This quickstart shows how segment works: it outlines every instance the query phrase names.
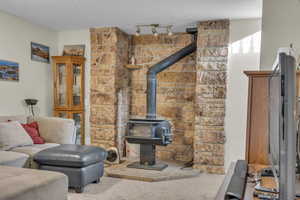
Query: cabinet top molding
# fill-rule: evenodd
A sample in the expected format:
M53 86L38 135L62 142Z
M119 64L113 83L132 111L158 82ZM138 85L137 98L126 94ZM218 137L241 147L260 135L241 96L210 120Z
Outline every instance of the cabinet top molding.
M85 57L81 56L52 56L51 58L55 60L68 60L66 59L75 60L80 60L85 61Z
M244 71L244 75L245 74L248 76L267 76L271 74L273 72L270 70L266 70L262 71L258 70L259 71ZM300 71L298 69L297 74L300 75Z

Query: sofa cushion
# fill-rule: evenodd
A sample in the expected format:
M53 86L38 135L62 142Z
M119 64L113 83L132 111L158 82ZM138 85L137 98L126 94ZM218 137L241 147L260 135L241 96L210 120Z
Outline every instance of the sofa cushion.
M53 143L47 143L43 144L36 144L29 146L17 147L10 150L16 152L24 153L30 156L32 156L41 151L45 149L51 148L54 147L59 146L59 144Z
M43 144L45 143L44 139L40 136L38 125L38 123L36 122L31 122L33 123L23 124L22 125L22 126L26 131L28 134L32 139L34 144Z
M33 161L33 156L37 153L43 150L54 147L59 146L59 144L51 143L46 143L44 144L35 144L31 146L18 147L11 149L11 151L16 152L27 154L29 156L28 163L27 162L26 167L31 168L38 168L38 164Z
M0 122L16 121L18 121L20 123L27 123L27 117L24 115L17 115L15 116L0 116Z
M61 166L70 167L76 167L80 168L83 167L88 166L95 163L102 162L106 159L107 154L105 150L99 147L90 146L86 146L70 144L64 144L59 146L41 151L34 156L34 159L37 163L45 165Z
M25 167L28 159L30 157L26 154L16 152L8 151L0 151L0 165L3 165L17 167Z
M66 200L68 192L68 181L67 176L61 173L46 171L29 169L19 168L14 167L0 166L0 200L62 200Z
M46 142L51 143L68 144L72 144L74 141L74 130L75 132L74 120L70 119L65 119L50 117L38 117L33 120L37 121L39 127L39 131L41 136Z
M11 121L13 122L4 122L0 123L0 150L9 150L15 147L21 146L32 145L33 143L32 139L31 138L26 132L19 122L15 121Z

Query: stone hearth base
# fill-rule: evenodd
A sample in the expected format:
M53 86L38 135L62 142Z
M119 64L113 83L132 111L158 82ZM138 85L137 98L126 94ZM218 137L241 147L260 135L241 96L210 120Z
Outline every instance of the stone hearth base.
M135 180L150 182L153 182L170 180L186 178L194 177L199 175L200 173L199 171L191 168L180 169L184 166L183 165L182 163L174 162L166 162L169 166L165 169L162 171L147 170L139 169L129 168L126 166L132 162L124 162L123 164L117 165L112 166L105 169L106 175L110 177L121 178Z

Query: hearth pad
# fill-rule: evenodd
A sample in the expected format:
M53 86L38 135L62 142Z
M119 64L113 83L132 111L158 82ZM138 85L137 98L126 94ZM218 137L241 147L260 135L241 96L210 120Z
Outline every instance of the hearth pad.
M126 166L129 168L133 168L147 170L154 170L161 171L165 169L167 166L168 168L168 165L163 163L157 163L154 165L144 165L139 163L141 162L134 162Z
M115 165L113 165L105 168L105 172L107 176L117 178L129 179L134 180L149 182L165 181L170 180L186 178L189 178L197 176L200 174L199 170L194 169L190 168L182 169L185 163L181 162L177 162L171 161L166 162L169 166L163 170L160 171L156 170L147 170L127 167L128 164L132 164L132 162L126 161L121 164Z

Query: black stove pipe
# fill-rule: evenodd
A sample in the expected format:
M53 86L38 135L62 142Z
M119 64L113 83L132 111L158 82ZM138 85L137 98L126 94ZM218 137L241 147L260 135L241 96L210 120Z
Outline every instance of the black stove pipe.
M157 79L156 75L160 72L166 69L183 58L192 53L196 51L197 47L195 34L198 32L193 29L192 31L187 30L187 32L193 34L194 36L194 40L191 44L187 46L156 64L149 69L147 73L147 116L145 116L149 119L155 119L156 117L156 99Z

